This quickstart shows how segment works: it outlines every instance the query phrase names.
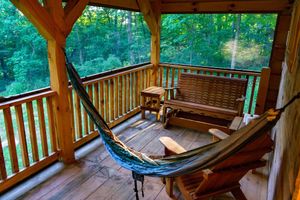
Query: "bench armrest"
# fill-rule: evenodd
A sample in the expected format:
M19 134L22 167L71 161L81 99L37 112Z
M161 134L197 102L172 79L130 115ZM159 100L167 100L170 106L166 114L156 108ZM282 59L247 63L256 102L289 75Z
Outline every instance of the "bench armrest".
M242 116L243 114L244 105L245 101L246 98L243 96L240 98L236 99L236 100L238 104L238 116Z
M164 146L165 148L165 155L171 155L178 154L186 152L186 149L185 149L175 141L172 138L168 137L160 137L159 140Z
M226 133L218 129L209 129L209 133L211 133L214 137L214 138L218 139L217 140L221 139L222 140L227 138L228 137L230 136ZM216 141L215 139L213 140Z

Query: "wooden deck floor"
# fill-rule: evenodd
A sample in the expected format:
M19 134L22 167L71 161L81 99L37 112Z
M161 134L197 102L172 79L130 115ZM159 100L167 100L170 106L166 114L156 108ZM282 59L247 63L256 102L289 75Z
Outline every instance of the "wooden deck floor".
M129 199L135 199L133 188L133 182L130 172L122 168L118 165L110 158L101 142L101 139L98 139L77 152L78 161L74 164L67 166L60 172L18 198L31 200L38 199L48 199L59 200L64 199L69 200L86 199L90 200L97 199L114 199L118 200ZM186 148L189 149L208 143L211 139L209 135L186 129L173 127L167 130L162 127L161 123L155 122L154 118L144 120L140 120L140 115L131 118L120 132L120 136L121 140L134 149L151 154L162 154L163 148L157 139L162 136L169 136ZM249 200L266 200L267 177L261 173L267 171L264 169L258 169L256 174L249 173L242 181L242 189ZM146 177L144 187L145 197L140 199L171 199L166 195L164 186L159 178ZM222 195L213 199L234 199L229 195ZM175 190L177 199L183 199L181 195Z

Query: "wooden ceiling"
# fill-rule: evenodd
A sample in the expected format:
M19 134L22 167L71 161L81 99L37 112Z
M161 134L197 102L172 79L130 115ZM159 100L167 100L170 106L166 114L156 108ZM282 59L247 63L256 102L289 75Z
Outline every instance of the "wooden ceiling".
M161 13L233 13L246 12L244 13L278 12L287 11L291 9L292 5L292 0L150 0L151 2L160 1L161 7ZM90 5L107 7L118 8L127 10L140 11L139 6L136 0L90 0Z

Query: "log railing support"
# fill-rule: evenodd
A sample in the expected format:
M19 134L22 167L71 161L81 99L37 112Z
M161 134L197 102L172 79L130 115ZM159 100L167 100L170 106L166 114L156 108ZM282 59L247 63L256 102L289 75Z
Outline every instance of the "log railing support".
M73 127L71 119L71 106L68 100L68 79L65 64L65 59L63 49L65 46L67 37L71 31L75 22L82 13L89 0L69 0L64 8L62 4L62 0L44 0L42 5L38 0L10 0L32 23L38 30L41 35L47 40L48 46L48 56L51 85L51 89L57 93L57 95L53 101L55 124L56 131L57 131L61 160L66 163L70 163L75 160L74 151L74 146L72 137Z

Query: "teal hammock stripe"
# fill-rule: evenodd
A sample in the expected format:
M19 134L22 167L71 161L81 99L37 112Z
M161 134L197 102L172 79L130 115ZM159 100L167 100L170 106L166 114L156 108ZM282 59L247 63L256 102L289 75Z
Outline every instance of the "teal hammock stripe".
M225 160L240 150L246 145L254 141L264 134L274 126L281 115L279 113L271 122L267 118L269 115L267 111L252 123L240 129L224 140L206 145L186 152L181 154L165 157L157 159L153 159L145 154L134 150L128 147L114 135L104 120L95 108L82 84L82 82L78 74L72 64L67 60L66 66L71 83L76 92L79 96L86 111L96 126L107 150L111 156L119 165L138 174L160 177L172 177L179 176L195 172L199 170L208 169Z

